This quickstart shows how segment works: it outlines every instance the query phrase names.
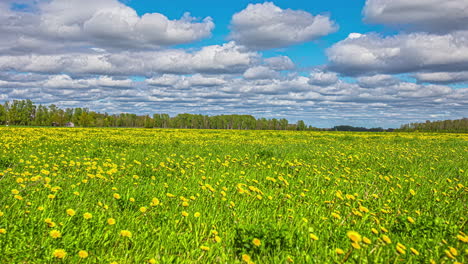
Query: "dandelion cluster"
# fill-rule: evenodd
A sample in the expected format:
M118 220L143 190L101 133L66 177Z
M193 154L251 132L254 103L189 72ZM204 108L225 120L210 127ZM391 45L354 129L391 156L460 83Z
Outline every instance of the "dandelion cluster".
M468 135L464 134L306 132L294 131L259 131L81 128L31 128L1 127L0 135L0 263L196 263L462 263L468 263L468 235L466 230L468 195Z

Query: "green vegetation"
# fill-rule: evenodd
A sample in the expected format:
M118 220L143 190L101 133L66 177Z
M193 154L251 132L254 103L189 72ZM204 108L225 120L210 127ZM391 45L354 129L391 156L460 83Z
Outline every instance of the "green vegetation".
M468 259L467 209L468 199L467 165L468 155L468 134L309 132L289 131L197 130L102 128L37 128L1 127L0 135L0 263L322 263L466 263Z

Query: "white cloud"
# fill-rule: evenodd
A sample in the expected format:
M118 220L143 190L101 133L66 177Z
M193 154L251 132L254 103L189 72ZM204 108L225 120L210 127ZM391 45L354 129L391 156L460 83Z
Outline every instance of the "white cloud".
M265 66L256 66L248 69L244 72L243 77L246 79L274 79L279 77L279 73Z
M309 84L321 86L327 86L332 85L338 82L338 77L336 73L332 72L315 71L310 75Z
M43 53L47 53L46 45L50 49L57 50L83 49L83 47L98 48L148 49L193 42L210 36L215 24L209 16L201 20L191 17L189 13L185 13L179 20L172 20L159 13L147 13L139 16L134 9L125 5L117 0L52 0L50 1L38 1L36 12L26 12L12 11L7 4L0 5L0 32L2 36L0 43L0 48L9 49L3 53L12 53L16 50L26 50Z
M278 71L285 70L289 70L294 69L295 65L289 57L285 56L275 56L277 57L272 57L264 59L265 64L270 68L274 70L280 70Z
M26 72L53 73L84 74L121 75L141 75L146 76L161 73L238 73L243 72L249 67L259 62L260 58L259 53L246 51L233 42L222 45L207 46L190 53L183 50L170 50L131 52L97 53L73 53L54 55L36 55L0 56L0 70L12 70Z
M399 26L418 30L442 32L461 29L467 29L468 21L468 1L464 0L375 0L367 0L363 12L366 22L376 23Z
M231 27L232 31L230 37L232 39L243 45L257 49L265 49L283 47L310 41L329 34L335 32L338 27L328 16L320 15L314 16L307 12L299 10L282 9L270 2L266 2L262 4L249 4L246 9L233 15L231 23Z
M330 62L331 69L345 74L354 75L378 73L402 73L424 71L455 71L468 70L468 31L457 31L444 35L439 35L424 33L400 34L400 35L384 37L374 34L363 35L358 38L348 38L337 43L327 50L327 54Z
M468 81L468 71L464 71L460 72L438 72L422 73L418 73L413 76L420 82L439 83L467 83Z

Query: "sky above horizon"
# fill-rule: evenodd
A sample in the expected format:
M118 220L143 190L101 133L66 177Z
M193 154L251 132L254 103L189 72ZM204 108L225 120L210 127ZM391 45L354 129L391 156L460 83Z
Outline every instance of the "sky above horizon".
M405 123L468 117L468 1L464 0L347 0L307 1L303 0L251 1L178 0L174 1L105 0L1 0L0 8L0 102L27 98L38 104L55 104L60 107L87 107L93 111L113 113L129 112L139 114L167 113L171 115L186 113L213 115L226 114L250 114L256 117L286 118L292 122L303 120L314 127L332 127L336 125L395 128Z

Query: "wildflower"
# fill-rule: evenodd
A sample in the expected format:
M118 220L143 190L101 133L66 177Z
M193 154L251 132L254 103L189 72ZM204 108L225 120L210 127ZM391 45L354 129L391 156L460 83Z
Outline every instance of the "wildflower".
M72 216L74 216L76 214L75 210L71 209L67 209L66 211L67 215Z
M121 198L120 194L116 193L115 194L114 192L113 197L118 200L119 199Z
M200 249L204 250L202 251L207 251L211 249L207 246L200 246Z
M189 215L189 213L185 211L181 211L183 212L181 213L183 217L188 217Z
M196 212L194 215L194 217L198 218L198 216L199 218L201 214L200 213L200 212Z
M383 235L382 238L385 243L390 244L392 243L391 239L386 235Z
M92 214L87 212L88 213L84 213L83 216L84 218L88 220L92 218Z
M410 248L410 251L415 255L419 255L420 254L416 249L412 248Z
M354 242L350 244L352 245L352 247L359 250L360 248L361 250L361 245L360 247L359 243Z
M261 245L261 240L257 238L254 238L252 241L253 244L258 247L259 246Z
M150 205L152 206L156 206L160 204L160 203L159 199L155 198L153 198L151 204Z
M187 202L183 202L182 205L184 207L188 207L189 205L189 203Z
M408 216L410 217L407 217L407 221L412 224L416 222L415 221L412 217Z
M449 248L450 253L451 252L453 256L457 256L458 254L458 252L456 248L450 247Z
M314 234L310 233L309 235L312 240L319 240L319 238Z
M56 230L51 230L49 234L52 238L56 239L61 237L61 235L60 231Z
M362 239L365 244L371 244L372 242L369 238L365 237L362 238L364 239Z
M61 249L56 249L55 251L54 249L53 256L60 259L61 259L65 258L67 254L65 250Z
M374 228L371 229L372 233L377 234L379 234L378 230Z
M141 207L140 210L140 212L145 213L147 210L147 208L145 207Z
M50 199L54 199L57 197L53 194L49 194L48 197Z
M121 230L120 233L120 235L124 237L129 237L129 239L132 235L132 233L130 231L126 230Z
M218 243L220 243L222 239L218 236L215 236L214 240Z
M348 231L347 234L348 237L352 242L357 243L362 241L362 238L360 234L354 231Z
M338 214L334 212L330 215L333 217L337 219L341 219L341 216Z
M156 259L152 258L148 260L148 263L151 264L156 264L157 263Z
M114 218L111 218L107 219L108 226L109 225L113 225L117 222L116 221Z
M248 263L251 262L251 257L249 255L245 254L242 255L242 260Z
M287 258L287 262L292 263L294 262L293 258L289 256Z
M342 249L338 248L335 249L336 254L340 255L344 254L344 251Z
M85 259L83 258L87 258L89 254L88 253L88 252L84 250L80 250L78 253L78 255L79 257Z
M8 231L4 228L0 228L0 234L6 234L7 232Z

